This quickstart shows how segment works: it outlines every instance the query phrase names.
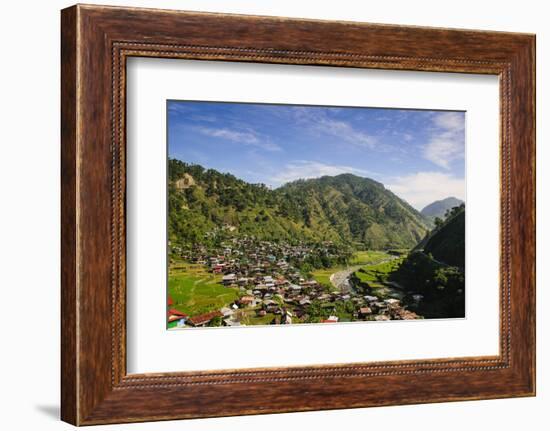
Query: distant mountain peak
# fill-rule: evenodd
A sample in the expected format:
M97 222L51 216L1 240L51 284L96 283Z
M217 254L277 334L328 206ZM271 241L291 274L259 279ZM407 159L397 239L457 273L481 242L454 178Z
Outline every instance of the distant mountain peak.
M437 217L442 218L445 216L446 211L451 209L464 203L465 202L455 197L447 197L447 198L435 201L423 208L420 213L426 217L433 219Z

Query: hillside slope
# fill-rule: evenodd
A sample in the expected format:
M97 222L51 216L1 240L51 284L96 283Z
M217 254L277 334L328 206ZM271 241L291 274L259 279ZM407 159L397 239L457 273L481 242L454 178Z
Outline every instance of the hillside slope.
M390 278L409 290L423 295L423 300L416 304L411 305L410 309L427 318L465 317L465 273L464 269L465 259L465 209L462 205L453 209L447 218L432 230L426 237L407 257L395 272L391 274Z
M295 210L301 209L303 223L317 232L336 232L337 236L345 241L358 242L370 249L395 248L409 248L419 241L427 230L427 223L417 211L378 182L350 174L344 174L332 177L327 176L315 179L301 180L284 185L277 191L284 198L283 202L291 204Z
M428 224L427 220L412 207L376 181L349 174L292 182L272 191L262 184L250 184L233 176L171 159L169 163L169 237L172 242L182 244L199 243L214 237L252 235L260 239L294 241L332 241L338 243L353 243L371 249L396 248L410 248L426 235Z
M465 211L463 206L457 208L454 212L439 228L435 229L431 235L427 239L423 248L425 253L430 253L436 259L449 265L464 268L465 262Z

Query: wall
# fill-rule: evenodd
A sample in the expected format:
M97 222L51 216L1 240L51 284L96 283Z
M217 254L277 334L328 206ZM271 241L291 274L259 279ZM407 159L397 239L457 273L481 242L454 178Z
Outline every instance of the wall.
M2 326L2 380L0 387L3 402L0 420L5 429L21 429L36 425L42 430L70 428L58 421L59 343L59 9L72 4L66 1L46 1L4 2L1 17L2 46L1 87L0 165L2 208L0 212L0 285L2 289L0 316ZM549 274L542 263L549 260L550 231L543 221L550 217L549 208L550 195L542 187L550 182L550 172L541 168L550 158L549 149L543 145L550 132L548 122L538 121L538 263L538 396L533 398L289 414L130 425L121 426L113 429L171 430L185 428L189 430L224 429L256 430L261 429L309 429L328 430L346 428L397 429L404 426L411 430L462 430L488 427L501 430L523 429L529 423L536 429L549 422L548 317L543 311L550 304L543 288L548 282ZM365 3L351 0L316 2L284 0L252 1L224 0L155 1L101 1L108 4L344 20L527 32L537 33L538 119L550 117L549 84L550 29L543 2L527 0L521 2L497 1L484 2L465 0L458 2L424 1L390 1Z

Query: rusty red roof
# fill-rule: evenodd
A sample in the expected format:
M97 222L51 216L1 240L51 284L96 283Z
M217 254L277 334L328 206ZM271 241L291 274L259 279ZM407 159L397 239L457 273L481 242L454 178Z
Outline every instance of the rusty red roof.
M188 320L191 324L195 325L200 325L208 322L214 318L217 317L223 317L223 314L219 311L215 311L207 313L206 313L199 315L194 316Z
M168 312L169 315L173 315L183 317L188 317L188 315L187 314L180 311L176 309L170 309Z

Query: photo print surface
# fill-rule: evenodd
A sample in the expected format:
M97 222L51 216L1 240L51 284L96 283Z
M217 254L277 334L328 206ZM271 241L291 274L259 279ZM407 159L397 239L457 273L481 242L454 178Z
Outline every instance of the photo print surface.
M166 299L168 329L265 325L326 324L399 320L465 318L465 112L453 111L209 102L168 100L167 105L168 173L168 283Z

